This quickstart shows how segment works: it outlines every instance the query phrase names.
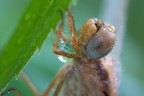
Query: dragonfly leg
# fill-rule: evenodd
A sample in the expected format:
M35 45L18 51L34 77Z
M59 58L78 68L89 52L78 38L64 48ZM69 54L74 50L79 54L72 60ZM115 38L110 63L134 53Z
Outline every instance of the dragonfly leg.
M60 11L62 19L61 26L60 24L59 28L56 28L56 34L60 33L58 34L60 34L62 39L63 39L64 42L67 42L68 40L68 39L62 31L63 29L64 21L64 17L62 11Z
M0 94L0 96L4 96L10 92L12 91L13 92L18 96L22 96L22 95L18 90L14 88L11 88L6 91Z
M63 75L60 79L59 83L58 84L54 93L54 96L58 96L59 92L60 92L65 80L65 75Z
M59 80L59 82L57 86L56 90L54 94L54 96L58 96L59 93L64 81L63 82L63 78L65 73L65 68L67 67L62 67L62 68L58 73L49 86L42 95L43 96L48 96L50 93L52 89L56 84Z
M64 23L64 19L62 15L62 21L59 27L56 31L57 34L56 39L53 46L53 52L56 54L68 57L69 58L77 58L77 55L64 52L64 51L58 49L57 46L58 48L58 43L59 39L61 39L62 38L65 42L67 40L66 36L62 33Z
M69 8L68 11L68 23L71 35L71 40L72 46L78 55L79 53L80 55L79 43L78 45L78 40L75 34L75 29L73 17L71 14L71 12Z
M36 96L40 96L40 94L38 90L36 88L32 83L24 72L22 72L21 75L22 78L32 91L35 95Z

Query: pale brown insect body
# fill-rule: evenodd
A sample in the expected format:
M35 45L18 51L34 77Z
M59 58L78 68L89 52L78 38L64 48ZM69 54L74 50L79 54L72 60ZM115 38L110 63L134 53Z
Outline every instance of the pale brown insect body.
M114 71L113 66L112 64L114 63L112 59L110 58L103 58L100 60L95 61L91 60L86 62L83 62L83 60L73 60L75 61L71 64L64 66L66 70L64 71L68 74L67 75L65 79L65 83L64 94L63 96L117 96L117 82L115 76L116 75Z
M115 77L111 75L115 75L114 73L108 71L112 71L112 67L111 70L107 65L107 68L105 68L103 64L107 64L106 61L107 63L106 59L101 60L103 61L98 61L86 63L82 62L76 60L73 64L69 65L66 66L66 69L67 75L65 79L65 82L64 95L61 96L117 96L117 91L116 93L117 87L114 85L116 84L115 79ZM110 72L111 74L110 76L109 74Z

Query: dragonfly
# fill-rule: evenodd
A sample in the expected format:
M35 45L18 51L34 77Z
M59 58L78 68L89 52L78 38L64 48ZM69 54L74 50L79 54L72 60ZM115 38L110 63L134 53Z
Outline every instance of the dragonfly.
M66 62L57 74L53 80L50 85L44 92L44 93L40 94L37 90L32 84L28 78L23 72L21 75L28 86L32 89L33 93L37 96L49 96L51 92L52 89L56 86L53 96L118 96L118 84L117 77L115 73L115 68L114 68L116 63L114 59L108 55L114 47L116 39L116 34L114 26L108 23L96 18L91 18L83 24L81 28L77 31L75 29L74 21L73 17L69 8L68 9L68 25L70 32L71 38L69 38L63 33L64 21L64 17L62 14L62 20L59 26L56 30L56 39L53 46L53 51L54 53L67 58L71 58L73 60L70 62ZM10 91L14 91L18 96L22 96L19 92L14 89L8 90ZM74 51L72 52L66 51L68 50L67 46L71 48L68 48ZM63 42L61 46L59 43L59 40ZM4 92L2 96L7 92Z

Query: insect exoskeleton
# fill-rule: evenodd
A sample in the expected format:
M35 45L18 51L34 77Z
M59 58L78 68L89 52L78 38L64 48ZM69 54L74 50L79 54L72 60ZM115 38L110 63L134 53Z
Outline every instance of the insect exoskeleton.
M107 55L112 49L115 43L116 36L115 31L115 27L110 24L106 22L101 22L103 21L96 19L98 18L91 18L93 19L89 19L82 27L78 32L79 38L78 37L80 45L82 46L85 52L84 53L89 57L96 60L101 58Z

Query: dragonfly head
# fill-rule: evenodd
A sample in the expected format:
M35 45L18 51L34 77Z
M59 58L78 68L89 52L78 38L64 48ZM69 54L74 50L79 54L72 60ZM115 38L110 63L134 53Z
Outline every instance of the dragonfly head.
M104 22L102 22L102 21L95 18L92 20L94 20L96 28L97 28L97 32L90 38L85 46L85 50L87 55L92 59L95 59L96 60L101 58L107 55L112 49L115 43L116 37L114 25L113 27L111 24Z

